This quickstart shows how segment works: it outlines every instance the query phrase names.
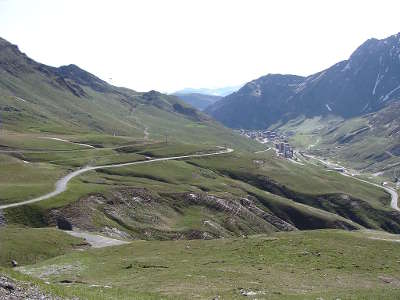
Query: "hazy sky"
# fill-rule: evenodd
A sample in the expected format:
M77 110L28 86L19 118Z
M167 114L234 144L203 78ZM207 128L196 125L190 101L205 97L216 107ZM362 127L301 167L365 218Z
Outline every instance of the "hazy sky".
M54 66L58 66L73 63L112 83L141 91L153 89L169 92L186 87L217 87L240 84L269 73L289 73L301 75L309 75L348 57L356 47L370 37L382 38L400 32L400 1L336 0L279 0L274 1L262 0L175 0L109 1L15 0L0 0L0 36L19 46L21 50L37 61Z

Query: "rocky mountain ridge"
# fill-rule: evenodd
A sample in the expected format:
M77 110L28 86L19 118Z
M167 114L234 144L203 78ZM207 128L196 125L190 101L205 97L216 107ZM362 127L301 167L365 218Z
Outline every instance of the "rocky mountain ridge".
M252 129L268 127L273 124L290 120L302 115L309 117L331 114L349 118L377 111L400 99L400 33L381 40L375 39L369 39L353 52L348 60L342 61L325 70L306 77L292 75L270 74L259 78L248 83L237 92L229 95L207 109L206 112L227 126L234 128L247 128Z

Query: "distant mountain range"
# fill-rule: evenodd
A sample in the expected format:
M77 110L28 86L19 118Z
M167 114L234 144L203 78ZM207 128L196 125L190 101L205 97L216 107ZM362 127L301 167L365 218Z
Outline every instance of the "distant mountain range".
M222 96L217 96L205 94L195 93L182 94L176 93L173 95L175 95L183 101L200 110L204 110L205 109L219 100L223 98Z
M283 123L302 115L306 117L334 115L347 119L377 111L400 99L400 33L384 39L369 39L354 51L348 60L342 61L327 69L307 77L293 75L271 74L261 77L248 83L236 92L227 96L207 108L206 112L224 124L232 128L265 128L278 123Z
M192 93L199 94L210 95L223 97L228 95L239 90L241 86L239 85L237 86L232 86L217 88L185 88L181 90L179 90L173 93L174 94L194 94Z

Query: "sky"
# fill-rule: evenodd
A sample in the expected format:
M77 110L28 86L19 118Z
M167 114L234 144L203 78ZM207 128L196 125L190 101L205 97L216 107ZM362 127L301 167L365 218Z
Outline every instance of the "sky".
M384 38L400 31L399 17L400 1L384 0L375 1L365 0L225 0L114 0L110 1L92 0L0 0L0 37L18 45L21 50L36 61L53 66L74 64L115 85L127 87L139 91L158 90L164 92L171 92L187 87L210 88L239 85L269 73L310 75L349 57L358 46L369 38Z

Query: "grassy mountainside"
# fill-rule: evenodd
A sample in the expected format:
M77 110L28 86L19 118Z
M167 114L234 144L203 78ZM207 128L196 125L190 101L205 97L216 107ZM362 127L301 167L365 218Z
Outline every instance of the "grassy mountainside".
M247 238L221 239L209 241L136 241L128 245L83 251L78 251L17 269L22 272L49 282L48 286L41 283L42 288L53 293L67 297L77 296L86 299L212 299L216 297L223 299L378 299L397 299L399 295L399 257L400 245L397 241L400 237L376 232L356 232L352 233L333 230L321 230L251 236ZM70 282L67 287L59 282ZM10 274L20 279L19 274Z
M0 247L0 267L11 267L10 260L15 260L21 265L34 264L47 259L65 254L73 249L87 245L85 241L81 239L73 237L55 229L40 228L40 229L11 227L0 227L0 238L1 242Z
M162 138L166 135L173 139L188 143L229 144L235 142L238 146L253 147L247 143L241 142L237 135L219 125L198 111L181 101L177 97L165 95L154 91L143 93L113 86L74 65L55 68L43 65L34 61L19 51L17 47L1 39L0 44L0 69L2 73L0 80L0 115L2 128L8 131L55 134L88 135L92 134L122 136L140 138Z
M54 219L58 214L66 217L74 226L92 231L106 232L114 227L122 237L150 239L203 238L236 236L236 235L311 228L342 228L353 229L361 227L335 214L301 205L272 190L268 193L266 188L244 178L238 181L233 174L227 174L216 169L221 163L239 167L247 166L251 175L257 176L258 165L254 163L261 156L244 152L221 156L216 158L188 159L181 161L168 161L110 169L101 169L84 174L72 180L67 191L60 195L33 205L8 209L4 212L7 222L32 226L46 226L54 224ZM103 158L89 155L83 157L83 153L98 151L96 149L56 153L60 158L46 153L24 153L26 159L32 160L30 164L49 164L64 168L85 164L87 160L95 159L95 162L122 162L126 160L143 160L145 156L160 157L214 150L192 146L153 144L123 146L114 150L102 149L100 151L114 151L121 154L105 154ZM26 195L22 190L11 199L3 199L4 203L15 201L18 195L22 201ZM377 194L369 197L387 197L377 189ZM344 188L347 182L343 179L336 184ZM277 158L267 157L269 162L274 162ZM208 163L214 167L203 165Z
M342 216L368 228L379 228L398 233L400 222L400 215L390 210L390 196L383 190L341 175L335 172L328 172L322 168L304 161L301 165L276 158L272 151L256 154L252 157L246 156L228 160L224 158L194 161L196 165L216 171L236 180L240 180L265 191L279 196ZM265 204L270 208L271 204Z
M54 225L56 215L63 215L76 227L108 234L111 228L122 238L147 239L207 238L226 237L284 230L330 228L354 229L363 227L400 232L400 217L389 209L390 196L382 190L310 164L303 166L279 159L270 152L251 154L247 152L236 152L216 157L186 159L181 161L168 161L110 169L101 169L84 174L72 180L67 191L58 196L33 205L5 210L4 214L9 223L43 227ZM49 164L65 169L82 165L91 160L96 163L104 163L143 160L145 156L160 157L214 150L191 146L154 144L120 146L114 150L101 149L104 156L97 156L90 150L56 153L56 157L47 153L24 153L26 159L32 160L30 164ZM17 196L22 200L31 192L27 186L26 192L22 189L10 199L3 199L4 203L15 201Z

